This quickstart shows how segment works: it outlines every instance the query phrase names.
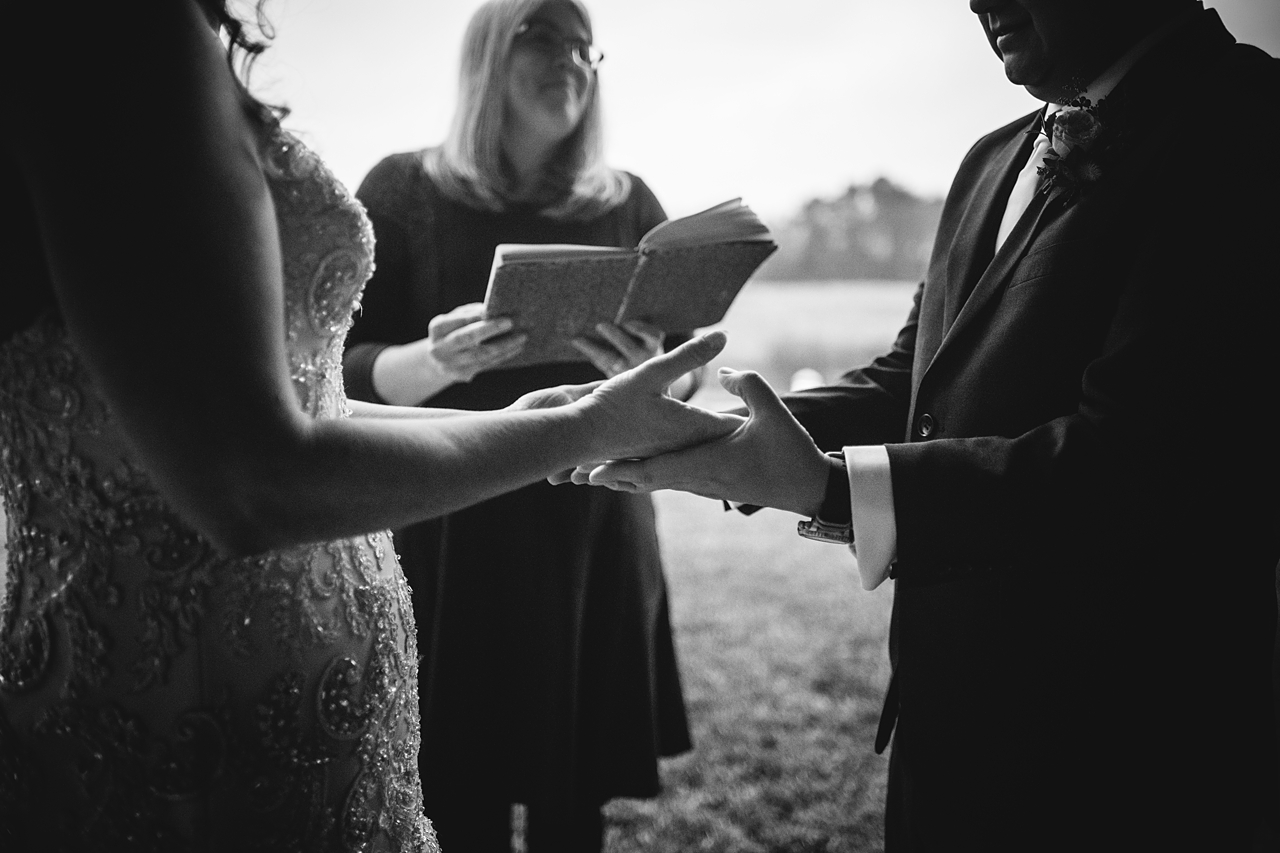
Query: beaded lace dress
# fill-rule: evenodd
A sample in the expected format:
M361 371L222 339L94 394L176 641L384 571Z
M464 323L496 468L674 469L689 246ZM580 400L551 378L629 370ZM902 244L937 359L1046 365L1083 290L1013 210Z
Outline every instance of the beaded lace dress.
M0 843L25 838L42 850L437 851L433 830L423 815L417 760L419 744L416 643L409 592L386 532L233 559L222 558L167 506L131 453L56 317L46 317L0 345L0 479L8 522L8 576L0 619ZM271 184L285 261L287 347L294 386L303 409L317 419L349 415L341 377L341 347L372 264L372 231L362 209L310 151L283 132L273 139Z

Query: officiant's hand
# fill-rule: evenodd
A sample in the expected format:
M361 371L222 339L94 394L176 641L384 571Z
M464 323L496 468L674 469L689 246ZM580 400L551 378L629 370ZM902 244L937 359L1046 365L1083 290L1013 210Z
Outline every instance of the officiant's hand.
M744 400L750 413L732 433L706 443L648 459L612 461L589 470L581 465L570 478L575 482L588 482L627 492L647 492L663 489L675 489L713 498L768 506L812 516L822 503L829 467L826 457L765 381L758 373L720 368L719 379L724 388Z
M388 403L408 406L419 405L455 383L471 381L476 375L499 366L520 353L528 337L523 332L509 335L514 321L505 317L484 319L482 303L467 303L432 318L428 327L428 336L413 343L385 348L378 356L373 367L373 382L376 392Z
M574 338L570 343L607 377L611 378L640 365L662 352L664 333L652 325L638 321L629 321L621 326L609 323L598 323L595 329L605 343L585 337Z

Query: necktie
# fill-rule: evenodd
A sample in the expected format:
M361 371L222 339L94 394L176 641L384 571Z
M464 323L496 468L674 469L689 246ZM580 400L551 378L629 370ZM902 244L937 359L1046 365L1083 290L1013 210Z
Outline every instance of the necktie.
M1047 153L1051 146L1051 139L1043 130L1037 134L1029 160L1019 174L1011 191L997 235L995 248L997 252L1031 202L1039 185L1040 177L1037 172L1043 164ZM1047 104L1046 115L1051 116L1056 114L1060 108L1057 104Z

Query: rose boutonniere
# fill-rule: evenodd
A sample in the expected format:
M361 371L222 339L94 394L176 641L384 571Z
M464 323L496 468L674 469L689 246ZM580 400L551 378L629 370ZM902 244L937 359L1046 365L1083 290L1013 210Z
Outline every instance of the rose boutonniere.
M1119 138L1107 98L1095 104L1086 97L1078 96L1068 101L1059 112L1047 118L1041 131L1049 137L1051 146L1039 171L1042 178L1041 191L1047 192L1056 186L1066 189L1066 202L1070 203L1083 190L1102 179L1107 172L1109 159L1116 151Z

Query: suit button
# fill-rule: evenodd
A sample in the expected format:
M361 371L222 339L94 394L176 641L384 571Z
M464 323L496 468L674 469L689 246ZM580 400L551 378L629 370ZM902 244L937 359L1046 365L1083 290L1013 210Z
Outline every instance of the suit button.
M936 425L933 416L927 413L923 413L917 420L917 434L922 438L929 438L935 430Z

